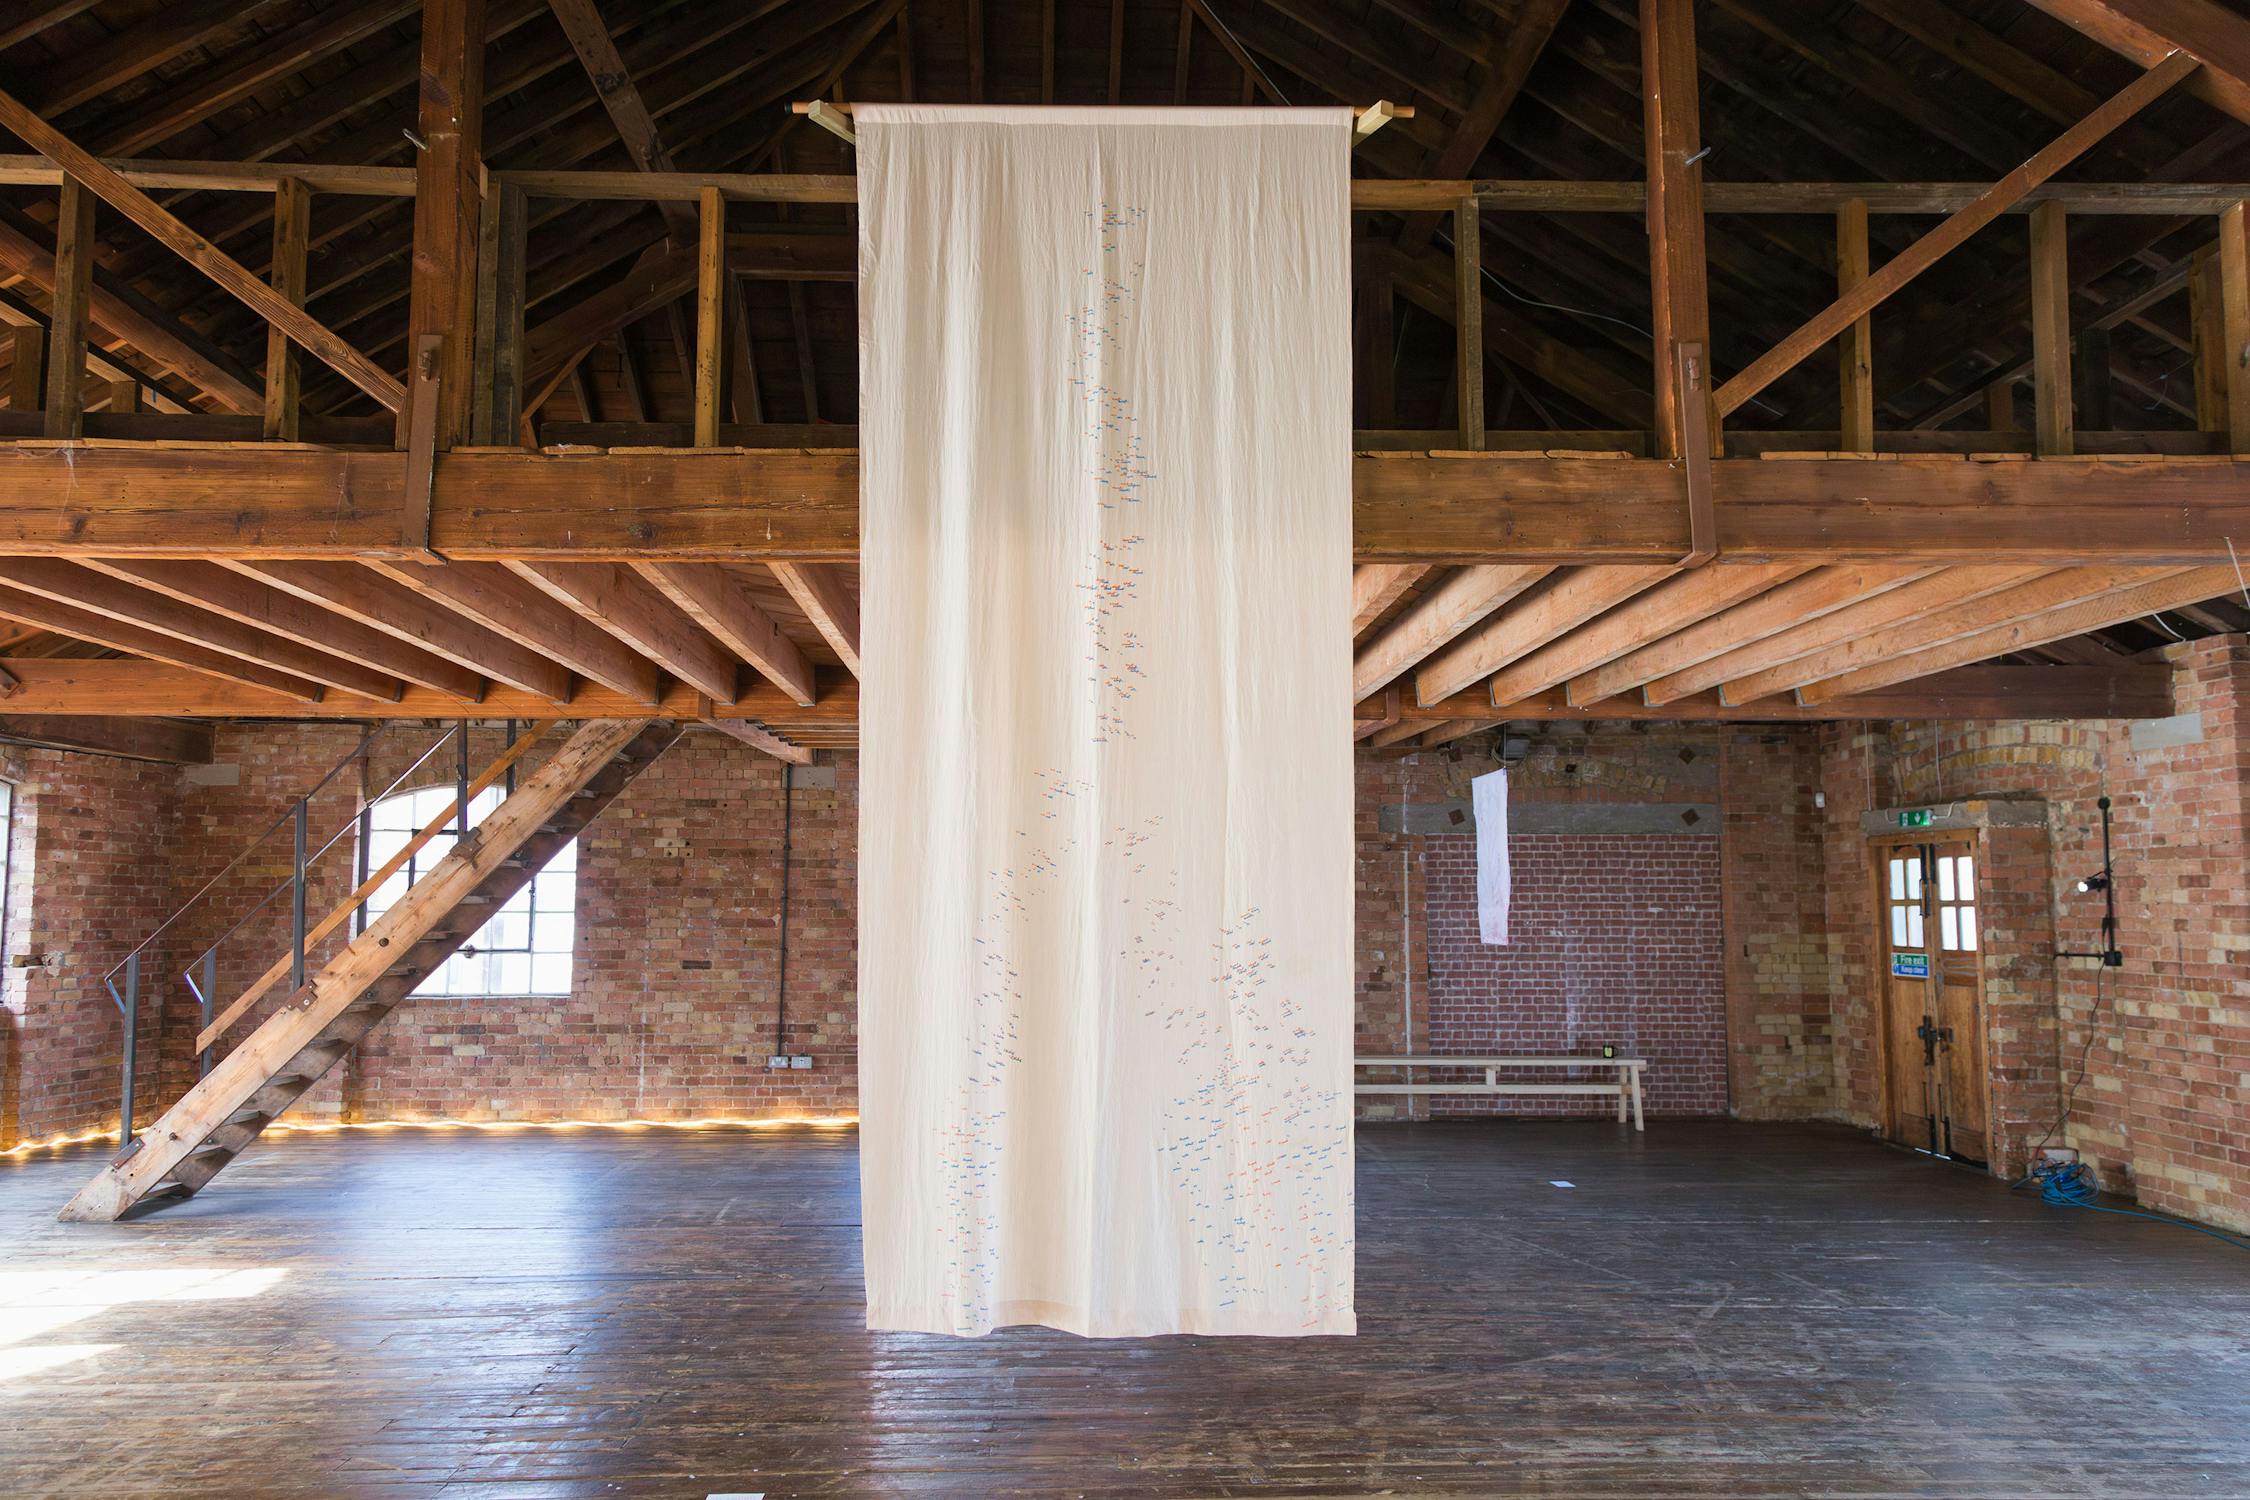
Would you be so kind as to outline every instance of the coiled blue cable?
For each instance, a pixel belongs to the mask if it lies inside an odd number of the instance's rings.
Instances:
[[[2099,1188],[2082,1162],[2048,1163],[2035,1165],[2031,1172],[2012,1186],[2017,1189],[2037,1181],[2042,1201],[2055,1206],[2084,1208],[2099,1212],[2187,1228],[2209,1236],[2236,1248],[2250,1250],[2250,1242],[2204,1225],[2187,1220],[2140,1210],[2111,1207],[2098,1202]]]

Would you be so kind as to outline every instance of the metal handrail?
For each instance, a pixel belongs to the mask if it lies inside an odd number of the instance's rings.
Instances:
[[[354,827],[365,833],[367,810],[418,772],[449,739],[459,740],[460,829],[466,833],[469,723],[465,718],[441,732],[380,791],[364,799],[358,811],[314,850],[308,850],[311,802],[346,768],[365,759],[384,725],[371,726],[351,750],[290,804],[229,862],[103,975],[103,983],[124,1019],[120,1144],[129,1145],[133,1139],[133,1097],[136,1078],[137,1030],[141,963],[144,953],[286,824],[292,827],[292,872],[254,904],[182,971],[182,978],[197,1001],[207,1028],[216,999],[217,957],[220,947],[285,891],[292,896],[292,986],[302,987],[305,967],[307,874]],[[209,1071],[210,1049],[198,1049],[198,1071]],[[116,980],[121,971],[125,979],[122,993]]]

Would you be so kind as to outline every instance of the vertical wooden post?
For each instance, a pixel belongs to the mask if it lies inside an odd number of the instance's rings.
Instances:
[[[9,384],[9,407],[16,411],[37,411],[41,409],[44,378],[46,335],[44,330],[35,326],[15,326],[10,329],[11,353]]]
[[[2035,406],[2035,452],[2041,455],[2066,455],[2074,450],[2073,387],[2071,376],[2070,291],[2067,212],[2060,203],[2049,201],[2036,204],[2030,214],[2031,312],[2033,339],[2033,382]]]
[[[1872,373],[1871,315],[1863,315],[1845,330],[1839,340],[1841,449],[1854,452],[1874,452],[1875,446],[1874,387]],[[1867,278],[1870,268],[1868,204],[1862,199],[1850,199],[1839,208],[1836,222],[1838,294],[1847,294]]]
[[[729,327],[732,368],[728,382],[728,407],[737,423],[760,424],[764,422],[754,348],[751,340],[746,296],[740,280],[731,274],[727,276],[726,315]]]
[[[2084,431],[2107,431],[2113,429],[2113,374],[2110,330],[2099,326],[2090,326],[2078,334],[2073,362],[2075,385],[2075,428]]]
[[[303,306],[306,293],[306,260],[309,237],[310,191],[301,179],[285,178],[278,184],[274,199],[270,284],[293,305]],[[297,442],[300,429],[300,373],[298,349],[279,327],[268,324],[265,370],[263,436],[268,440]]]
[[[1362,263],[1354,275],[1358,285],[1358,350],[1355,361],[1360,391],[1360,425],[1383,430],[1396,426],[1394,370],[1395,334],[1393,323],[1394,290],[1386,262],[1372,266],[1364,263],[1370,258],[1381,259],[1385,253],[1371,246],[1363,246],[1359,252]]]
[[[1989,431],[1999,435],[2016,431],[2015,382],[2011,380],[1995,380],[1985,390],[1987,426]]]
[[[87,323],[95,250],[95,196],[67,175],[61,180],[48,366],[46,373],[44,437],[75,439],[83,432],[82,398],[87,356]]]
[[[1698,82],[1693,0],[1640,0],[1648,229],[1651,253],[1655,399],[1655,445],[1658,457],[1680,458],[1685,421],[1712,422],[1711,411],[1685,412],[1678,387],[1680,344],[1710,345],[1710,337],[1701,181]]]
[[[1483,284],[1481,262],[1481,206],[1473,195],[1461,199],[1454,214],[1456,277],[1457,389],[1459,439],[1463,449],[1482,450],[1486,439],[1484,389]]]
[[[410,359],[418,358],[427,337],[442,338],[432,446],[436,452],[450,447],[468,434],[476,307],[475,260],[483,186],[481,139],[486,0],[427,0],[422,9],[416,189],[407,348]],[[407,545],[427,547],[426,518],[409,517]],[[405,426],[416,403],[408,400],[400,408],[400,446],[407,446]]]
[[[698,265],[694,408],[694,447],[716,447],[722,397],[725,240],[725,210],[723,196],[717,188],[705,188],[699,196],[700,218]]]
[[[2192,342],[2196,419],[2198,431],[2217,433],[2228,431],[2228,392],[2224,307],[2216,243],[2195,251],[2189,280],[2191,337]]]
[[[504,182],[493,195],[498,221],[493,234],[493,295],[491,312],[490,379],[491,426],[488,441],[499,443],[513,440],[522,417],[524,400],[522,354],[525,325],[528,200],[521,188]]]
[[[141,388],[137,381],[130,379],[120,379],[107,382],[107,409],[109,413],[118,415],[138,413],[141,409]]]
[[[2250,207],[2238,202],[2221,215],[2218,257],[2222,292],[2223,334],[2219,361],[2226,378],[2227,428],[2231,453],[2250,453]]]

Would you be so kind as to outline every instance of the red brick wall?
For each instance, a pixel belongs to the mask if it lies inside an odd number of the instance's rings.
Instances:
[[[1644,1100],[1650,1114],[1715,1115],[1726,1112],[1724,985],[1720,928],[1720,862],[1717,836],[1534,833],[1510,837],[1512,896],[1509,944],[1486,946],[1479,936],[1474,835],[1426,838],[1429,964],[1428,1051],[1438,1054],[1599,1054],[1604,1043],[1649,1061]],[[1600,1099],[1431,1097],[1431,1114],[1585,1115],[1613,1108]],[[1559,1082],[1566,1076],[1547,1069],[1504,1075],[1516,1081]]]
[[[0,1042],[0,1146],[115,1127],[120,1100],[123,1022],[102,977],[163,916],[168,900],[167,876],[178,835],[178,777],[175,767],[32,750],[8,750],[0,760],[0,772],[15,784],[15,810],[9,859],[7,961],[0,997],[5,1006],[4,1042]],[[143,1006],[135,1108],[144,1122],[168,1098],[159,1077],[161,1006]],[[16,958],[42,957],[39,967],[17,967]],[[150,963],[150,983],[160,983],[161,964]]]
[[[1817,736],[1808,729],[1748,726],[1726,729],[1721,740],[1722,851],[1729,1080],[1733,1109],[1745,1119],[1821,1118],[1835,1111],[1835,1058],[1831,1008],[1831,960],[1821,810],[1815,804],[1820,774]]]

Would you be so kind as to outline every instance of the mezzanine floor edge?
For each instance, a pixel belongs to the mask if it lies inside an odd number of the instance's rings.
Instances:
[[[2250,1256],[2179,1228],[2044,1206],[1979,1174],[1880,1147],[1842,1129],[1659,1120],[1644,1137],[1591,1121],[1369,1127],[1361,1130],[1359,1339],[1086,1341],[1032,1329],[964,1342],[861,1330],[855,1161],[850,1132],[302,1135],[259,1147],[206,1196],[123,1226],[58,1225],[51,1215],[100,1158],[84,1148],[0,1167],[0,1492],[24,1496],[314,1496],[1093,1495],[2250,1495]]]

